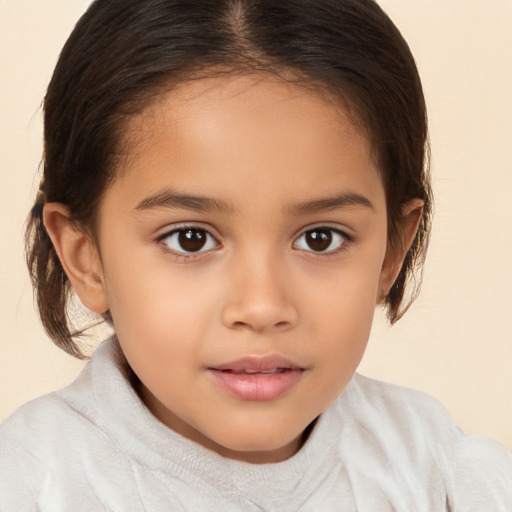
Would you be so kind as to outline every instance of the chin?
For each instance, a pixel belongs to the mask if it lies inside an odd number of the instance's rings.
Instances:
[[[301,445],[302,434],[296,435],[276,432],[259,432],[255,435],[254,430],[242,436],[239,431],[229,436],[222,436],[214,441],[216,445],[213,449],[222,456],[233,459],[238,460],[255,463],[264,463],[279,462],[287,459],[295,454]]]

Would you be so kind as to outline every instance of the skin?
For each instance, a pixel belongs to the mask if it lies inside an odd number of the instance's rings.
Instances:
[[[388,250],[385,191],[368,140],[339,108],[306,89],[264,75],[206,79],[189,83],[165,95],[132,122],[128,136],[132,147],[120,174],[106,192],[100,208],[97,238],[99,247],[71,225],[66,208],[54,202],[45,206],[45,222],[65,269],[83,303],[95,312],[110,310],[124,355],[142,383],[140,394],[151,412],[171,429],[224,456],[253,463],[276,462],[289,458],[299,449],[301,436],[306,427],[327,409],[348,383],[364,354],[376,305],[389,291],[416,230],[422,206],[416,202],[405,207],[403,252]],[[278,399],[259,401],[238,399],[219,386],[207,369],[245,356],[281,355],[304,369],[298,382]],[[176,235],[164,235],[183,227],[200,229],[208,241],[200,252],[185,254]],[[161,199],[170,189],[175,194],[212,198],[220,208],[198,208],[198,203],[174,205]],[[313,250],[304,232],[321,226],[334,240],[326,251]],[[318,201],[349,195],[358,199],[357,203],[321,205]]]

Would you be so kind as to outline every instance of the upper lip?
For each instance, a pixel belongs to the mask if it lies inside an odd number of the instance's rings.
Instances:
[[[226,363],[209,367],[210,369],[222,371],[249,372],[270,372],[279,369],[293,369],[304,370],[305,368],[295,363],[284,357],[277,355],[266,355],[264,356],[248,356]]]

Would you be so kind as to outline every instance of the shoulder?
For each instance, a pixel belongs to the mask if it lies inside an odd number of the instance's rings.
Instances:
[[[453,422],[445,408],[433,397],[423,392],[355,374],[337,402],[338,415],[345,429],[350,425],[349,431],[354,440],[361,443],[362,449],[382,454],[390,454],[385,456],[386,464],[394,464],[403,471],[412,470],[419,464],[428,464],[437,468],[453,447],[454,440],[460,436],[461,432]]]
[[[56,392],[28,402],[13,413],[0,427],[0,509],[8,511],[21,510],[34,510],[42,495],[45,485],[49,483],[56,466],[66,466],[65,473],[76,473],[69,463],[70,458],[66,456],[70,443],[80,438],[76,426],[79,422],[66,403]]]
[[[384,446],[386,451],[401,464],[406,461],[409,470],[421,475],[428,471],[437,474],[446,492],[452,508],[458,510],[473,510],[471,503],[479,503],[484,511],[486,506],[494,510],[512,510],[512,455],[497,442],[487,437],[468,435],[455,424],[446,409],[438,400],[423,392],[369,378],[356,374],[342,396],[339,405],[341,411],[347,407],[354,412],[355,429],[360,429]]]
[[[486,437],[469,435],[457,426],[444,406],[434,397],[424,392],[356,374],[347,388],[341,406],[348,403],[351,409],[355,409],[355,413],[359,420],[378,424],[380,428],[391,428],[403,435],[407,430],[411,433],[421,433],[421,442],[435,441],[439,451],[446,450],[452,455],[456,449],[465,454],[472,445],[478,451],[476,447],[485,446],[489,449],[493,447],[501,454],[510,455],[500,444]]]
[[[57,454],[67,446],[74,448],[81,439],[87,439],[92,436],[102,438],[103,422],[93,375],[95,366],[101,365],[105,358],[104,350],[99,351],[99,346],[92,358],[85,366],[73,382],[58,390],[31,400],[20,407],[0,425],[0,445],[4,454],[6,444],[11,446],[19,444],[26,451],[30,450],[32,454],[46,461],[50,457]],[[103,365],[99,370],[104,380],[109,380],[113,371]]]
[[[444,432],[448,435],[454,435],[458,430],[445,407],[434,397],[422,391],[367,377],[360,374],[355,374],[347,390],[347,398],[362,417],[368,416],[375,421],[383,421],[387,425],[402,432],[407,429],[422,431],[424,435],[435,434],[438,439],[440,434]]]
[[[89,362],[74,381],[64,388],[31,400],[20,407],[0,425],[0,472],[7,470],[12,458],[16,459],[18,466],[22,463],[30,464],[33,469],[38,463],[48,470],[67,465],[71,461],[78,461],[88,447],[102,442],[105,437],[91,379],[91,363]]]
[[[88,365],[74,382],[60,390],[33,400],[20,407],[0,426],[0,507],[1,511],[36,510],[52,511],[71,510],[116,510],[120,508],[102,506],[102,499],[109,482],[124,482],[129,486],[125,494],[135,500],[133,483],[126,471],[126,459],[117,444],[108,436],[90,377],[90,365]],[[69,505],[76,502],[76,495],[82,496],[82,501],[76,506]]]
[[[63,395],[63,391],[57,391],[32,400],[18,408],[0,427],[0,468],[4,465],[8,453],[15,454],[19,459],[24,453],[35,463],[48,464],[49,461],[58,456],[62,448],[79,442],[81,436],[87,431],[96,430],[92,417],[88,417],[74,408],[72,403]]]

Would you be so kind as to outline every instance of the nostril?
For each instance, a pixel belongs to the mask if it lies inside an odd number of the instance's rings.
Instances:
[[[250,326],[246,323],[239,321],[233,323],[233,327],[236,329],[246,328]]]
[[[297,321],[298,313],[293,305],[285,304],[284,301],[270,300],[263,300],[260,298],[257,300],[235,301],[231,301],[222,308],[222,323],[229,328],[238,331],[249,331],[260,332],[267,331],[282,332],[288,330],[294,326]]]
[[[266,328],[262,326],[260,327],[253,325],[249,322],[237,321],[232,324],[232,328],[236,329],[240,329],[261,330]],[[290,327],[291,323],[287,321],[281,321],[272,325],[273,329],[282,330],[288,329]]]

